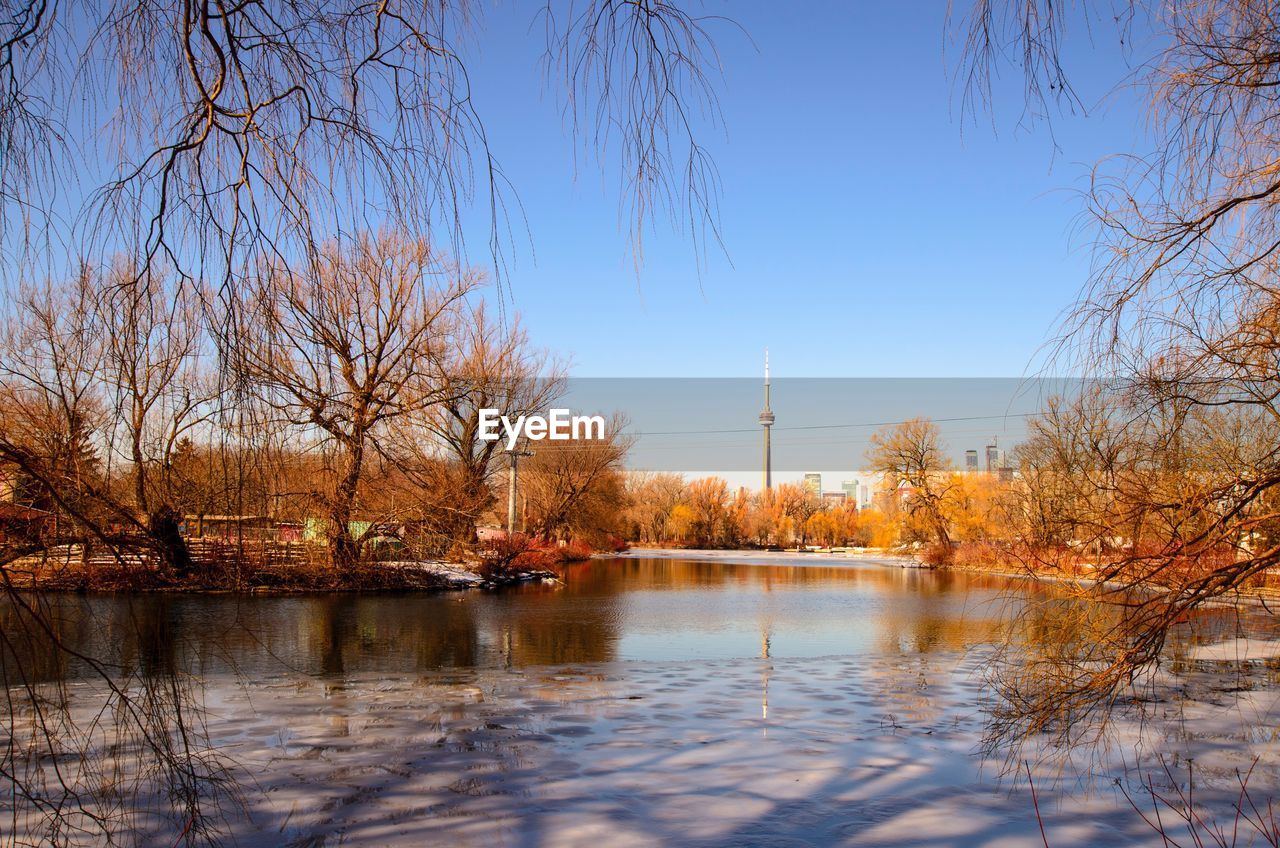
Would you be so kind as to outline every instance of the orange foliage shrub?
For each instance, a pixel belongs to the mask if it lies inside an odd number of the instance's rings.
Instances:
[[[951,564],[954,556],[954,550],[952,545],[940,542],[934,542],[924,547],[919,554],[920,561],[929,567],[943,567]]]
[[[953,552],[951,564],[957,567],[968,568],[988,568],[1005,564],[1009,554],[990,542],[965,542],[956,546]]]
[[[510,537],[501,537],[490,541],[481,548],[481,565],[476,572],[487,579],[499,579],[508,578],[530,571],[547,571],[559,573],[558,566],[566,563],[587,560],[594,554],[592,548],[584,542],[576,540],[561,546],[557,542],[537,539],[521,534],[516,534]]]

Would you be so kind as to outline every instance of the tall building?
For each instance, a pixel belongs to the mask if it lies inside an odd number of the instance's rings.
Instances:
[[[846,480],[841,482],[841,490],[845,492],[847,502],[855,505],[859,504],[858,494],[859,480]]]
[[[812,472],[804,474],[804,486],[815,494],[821,496],[822,492],[821,478],[821,474]]]
[[[994,474],[1001,464],[997,437],[993,437],[992,442],[986,446],[985,450],[986,468],[987,473]]]
[[[768,352],[766,347],[764,363],[764,408],[760,415],[758,420],[763,429],[763,491],[771,490],[771,458],[770,429],[776,419],[770,407],[770,390]]]
[[[971,449],[965,451],[965,469],[967,473],[975,473],[979,471],[979,466],[978,451]]]

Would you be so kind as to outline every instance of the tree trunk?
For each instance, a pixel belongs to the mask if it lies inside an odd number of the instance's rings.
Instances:
[[[330,526],[328,530],[330,553],[330,564],[336,569],[349,571],[358,564],[361,544],[351,534],[351,524],[362,468],[363,445],[359,440],[349,451],[345,470],[339,480],[330,507]]]
[[[483,469],[474,466],[463,469],[462,494],[461,503],[465,508],[449,513],[445,519],[445,533],[451,541],[466,546],[477,544],[476,521],[480,514],[488,505],[489,498],[485,496],[487,488],[484,477],[485,473]]]
[[[191,575],[193,564],[189,549],[181,534],[180,525],[180,517],[174,509],[166,504],[148,515],[147,530],[159,554],[164,573],[183,580]]]

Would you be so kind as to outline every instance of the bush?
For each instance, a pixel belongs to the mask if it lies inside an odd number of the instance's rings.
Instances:
[[[585,543],[577,540],[561,546],[555,541],[540,540],[521,534],[516,534],[510,537],[497,538],[486,543],[480,550],[481,564],[476,573],[487,579],[500,579],[507,578],[529,571],[544,571],[557,572],[563,563],[587,560],[593,555],[593,549]]]
[[[533,540],[525,534],[511,534],[488,540],[480,547],[480,564],[475,571],[484,579],[499,579],[512,576],[522,570],[527,570],[528,566],[520,562],[536,549]]]
[[[1079,553],[1069,548],[1060,546],[1046,546],[1034,547],[1016,543],[1001,543],[989,541],[962,542],[954,547],[950,563],[951,567],[982,571],[1014,571],[1033,575],[1077,578],[1090,576],[1093,570],[1082,561]]]
[[[1008,564],[1009,555],[1007,551],[988,541],[964,542],[954,548],[949,564],[957,567],[968,568],[991,568],[997,566],[1004,566]]]
[[[575,539],[568,544],[558,548],[559,558],[560,563],[582,561],[590,559],[593,552],[589,545]]]
[[[942,542],[933,542],[923,547],[919,555],[920,561],[929,567],[943,567],[951,564],[954,554],[954,549],[951,544]]]

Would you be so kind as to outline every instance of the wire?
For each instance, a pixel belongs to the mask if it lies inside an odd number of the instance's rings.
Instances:
[[[655,431],[651,432],[633,431],[628,434],[642,437],[650,436],[747,433],[759,433],[761,428],[758,424],[756,427],[743,428],[695,430]],[[811,425],[801,425],[786,427],[772,427],[772,431],[790,431],[840,429],[892,426],[900,425],[908,422],[904,421]],[[1011,413],[994,415],[940,418],[927,419],[934,423],[946,423],[1000,419],[1037,417],[1043,413],[1037,412]]]

